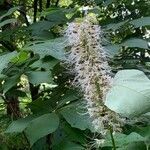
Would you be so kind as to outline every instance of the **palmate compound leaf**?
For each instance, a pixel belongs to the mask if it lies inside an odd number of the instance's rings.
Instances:
[[[114,79],[114,82],[106,97],[106,100],[105,105],[112,110],[126,117],[135,117],[146,113],[150,111],[150,81],[145,74],[141,71],[133,69],[129,70],[125,70],[119,71],[116,75]]]
[[[58,116],[54,113],[49,113],[37,117],[35,116],[30,116],[26,118],[17,120],[17,121],[12,122],[6,131],[6,133],[19,133],[24,131],[29,141],[31,146],[38,140],[43,137],[53,132],[57,129],[59,124],[59,120]]]

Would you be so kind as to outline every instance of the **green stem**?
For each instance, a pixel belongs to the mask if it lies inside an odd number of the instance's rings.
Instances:
[[[149,145],[146,144],[146,150],[149,150]]]
[[[113,135],[113,130],[111,126],[110,127],[110,134],[112,142],[113,148],[113,150],[117,150],[116,149],[115,141]]]

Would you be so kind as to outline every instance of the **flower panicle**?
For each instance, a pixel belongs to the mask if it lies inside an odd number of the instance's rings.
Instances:
[[[96,19],[92,17],[94,16],[86,16],[83,21],[84,22],[78,23],[74,22],[69,24],[67,29],[66,31],[66,35],[68,38],[71,49],[68,56],[69,63],[71,64],[73,71],[75,74],[74,84],[80,87],[83,93],[84,99],[86,100],[87,104],[87,109],[90,116],[93,120],[93,124],[96,130],[99,130],[104,131],[105,127],[112,123],[114,120],[114,113],[109,110],[108,109],[104,104],[107,91],[108,91],[112,84],[112,79],[110,75],[111,73],[111,69],[108,63],[107,58],[107,54],[105,50],[102,46],[102,42],[101,37],[102,32],[100,26],[96,24],[96,25],[90,20],[92,20]]]

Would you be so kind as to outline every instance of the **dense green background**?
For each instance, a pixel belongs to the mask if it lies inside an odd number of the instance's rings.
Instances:
[[[112,149],[112,140],[109,133],[106,137],[104,144],[97,140],[102,138],[100,134],[95,132],[88,115],[86,114],[85,103],[79,90],[73,87],[70,83],[73,77],[61,62],[66,60],[64,54],[66,45],[63,33],[67,26],[67,22],[71,22],[76,18],[83,18],[84,13],[81,10],[83,6],[93,6],[90,12],[96,14],[100,25],[103,31],[103,46],[107,49],[110,59],[109,63],[114,74],[119,70],[126,69],[138,69],[144,72],[149,79],[150,71],[150,60],[149,56],[150,44],[150,0],[97,0],[93,1],[85,0],[0,0],[0,91],[0,149],[17,150],[23,149],[42,150],[69,150]],[[147,149],[150,142],[149,114],[136,120],[128,121],[128,117],[122,133],[117,133],[114,137],[117,150],[142,150]]]

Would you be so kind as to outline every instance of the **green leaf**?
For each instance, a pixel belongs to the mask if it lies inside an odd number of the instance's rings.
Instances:
[[[12,23],[17,22],[17,20],[15,19],[8,19],[0,23],[0,28],[1,28],[6,25]]]
[[[73,90],[69,90],[66,92],[67,93],[63,95],[60,101],[59,101],[57,106],[58,108],[64,106],[64,105],[79,99],[79,94],[78,96],[77,91]]]
[[[146,144],[145,146],[144,142],[133,142],[135,143],[131,143],[126,146],[120,147],[122,148],[117,148],[117,150],[148,150],[146,148]]]
[[[132,38],[125,41],[126,42],[121,43],[121,46],[134,47],[145,49],[149,49],[148,46],[148,42],[145,40],[136,38]]]
[[[11,62],[15,63],[19,63],[17,64],[22,63],[28,59],[30,58],[28,57],[30,57],[28,52],[26,51],[21,51],[18,55],[11,60]]]
[[[54,22],[44,21],[40,21],[38,22],[37,22],[29,26],[29,29],[31,29],[33,33],[33,34],[39,32],[43,31],[44,30],[48,30],[56,25],[55,24]]]
[[[86,110],[82,110],[84,109],[80,107],[86,107],[81,103],[74,103],[72,106],[71,104],[67,106],[62,108],[60,112],[62,115],[66,120],[72,127],[78,128],[82,130],[89,129],[94,132],[93,129],[94,131],[93,127],[92,122],[89,116],[86,112]]]
[[[123,70],[118,72],[115,77],[114,80],[112,87],[109,91],[106,97],[106,100],[105,105],[112,110],[124,116],[129,117],[133,117],[141,115],[146,113],[149,112],[150,108],[150,81],[147,77],[142,71],[132,69],[130,70]]]
[[[53,83],[53,81],[52,76],[50,71],[29,71],[31,72],[27,72],[26,75],[28,76],[29,82],[35,85],[38,85],[42,83]]]
[[[46,15],[46,19],[51,22],[54,22],[57,26],[59,24],[66,23],[68,20],[66,16],[66,12],[62,10],[65,10],[62,8],[50,8],[48,12],[45,12],[44,16],[45,15]]]
[[[61,150],[84,150],[85,148],[78,144],[72,142],[64,141],[59,144],[55,146],[53,146],[53,150],[60,150],[61,147]]]
[[[23,48],[31,51],[33,51],[35,53],[39,54],[41,58],[45,57],[46,56],[51,56],[57,59],[61,60],[65,60],[65,53],[64,48],[66,47],[66,43],[64,38],[58,38],[56,39],[55,39],[47,41],[40,43],[36,43],[30,46]]]
[[[122,46],[124,46],[130,48],[138,48],[145,49],[149,49],[148,45],[148,41],[147,41],[143,39],[135,38],[131,38],[125,41],[120,44],[113,44],[104,46],[104,47],[106,50],[106,52],[107,50],[109,55],[110,53],[110,57],[112,57],[118,53],[122,48]]]
[[[43,137],[53,132],[58,128],[59,124],[59,120],[58,116],[54,113],[50,113],[52,114],[45,114],[37,118],[30,122],[30,123],[25,130],[25,133],[30,142],[31,146],[38,140]]]
[[[58,116],[54,113],[48,113],[38,117],[33,115],[31,116],[25,117],[27,118],[20,119],[11,123],[6,131],[6,133],[20,133],[24,131],[27,137],[30,142],[31,146],[38,140],[43,137],[53,132],[57,129],[59,124],[59,120]]]
[[[38,39],[46,39],[46,40],[54,36],[52,34],[49,30],[56,25],[55,22],[51,22],[43,20],[44,21],[40,21],[33,24],[28,27],[29,31],[30,29],[32,33],[32,37],[33,35],[35,40],[35,38]]]
[[[129,135],[127,135],[120,133],[115,133],[113,136],[115,143],[116,147],[120,147],[130,144],[128,143],[137,142],[145,141],[145,138],[138,134],[134,132],[130,133]],[[110,135],[108,135],[106,139],[105,140],[105,141],[102,145],[102,147],[108,146],[112,147],[112,141]]]
[[[105,6],[107,6],[113,3],[115,1],[113,0],[105,0],[103,4]]]
[[[31,109],[32,113],[37,114],[41,114],[48,113],[53,110],[51,105],[51,101],[50,100],[46,100],[38,99],[28,104],[28,107]]]
[[[84,132],[78,129],[74,128],[71,127],[68,123],[64,122],[63,126],[62,124],[63,130],[65,133],[67,137],[67,139],[69,139],[71,141],[77,142],[81,144],[86,144],[86,135],[85,137]],[[63,137],[62,141],[64,139]]]
[[[0,75],[1,73],[2,72],[4,68],[6,68],[11,59],[16,56],[17,52],[10,52],[12,53],[8,53],[0,56]]]
[[[137,127],[135,130],[137,133],[144,137],[145,137],[149,138],[150,141],[150,124],[149,126],[143,127]]]
[[[43,59],[41,59],[37,61],[30,66],[33,68],[45,68],[43,69],[47,70],[51,69],[52,70],[55,65],[59,63],[59,60],[56,59],[52,57],[47,57]]]
[[[9,78],[7,78],[7,81],[6,79],[3,85],[2,84],[3,90],[4,94],[5,93],[9,91],[10,89],[16,85],[17,85],[18,82],[19,84],[20,78],[21,75],[18,74],[18,75],[13,76]]]
[[[137,19],[131,21],[131,25],[132,23],[136,28],[139,27],[146,26],[150,26],[150,17],[145,17]]]
[[[6,13],[0,17],[0,20],[4,19],[3,18],[8,16],[15,12],[17,10],[21,8],[19,7],[12,7],[14,8],[10,8],[7,13]]]
[[[150,24],[150,17],[142,17],[144,18],[140,18],[132,20],[131,21],[127,20],[117,23],[112,23],[106,26],[106,29],[109,30],[109,29],[116,30],[120,28],[125,25],[132,25],[136,28],[144,26],[149,26]]]
[[[121,45],[117,44],[119,45],[116,44],[114,45],[110,45],[104,46],[104,47],[108,53],[110,57],[112,57],[118,53],[121,48]]]
[[[10,124],[5,132],[6,133],[20,133],[24,131],[24,130],[36,116],[32,115],[30,116],[29,116],[25,118],[19,119],[15,121],[14,121]]]

